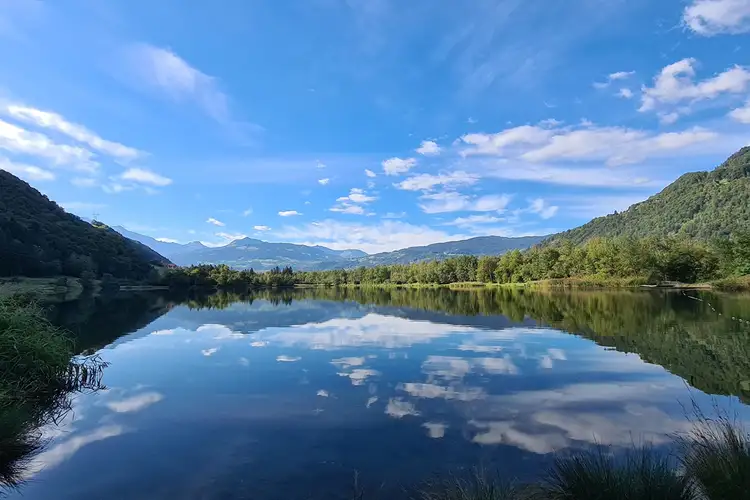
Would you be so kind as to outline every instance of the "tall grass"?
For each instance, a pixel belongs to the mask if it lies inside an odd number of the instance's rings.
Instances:
[[[472,474],[467,478],[455,476],[449,478],[428,483],[417,495],[418,500],[520,500],[526,498],[526,492],[521,488],[502,479],[496,474],[491,474],[483,469],[473,469]]]
[[[624,459],[619,460],[600,449],[594,452],[575,455],[558,459],[537,488],[536,498],[552,500],[691,500],[695,498],[690,480],[684,476],[674,473],[674,465],[670,460],[655,453],[649,445],[628,452]]]
[[[735,500],[750,499],[750,435],[741,423],[720,412],[716,418],[709,418],[701,414],[688,435],[678,438],[681,447],[680,459],[685,475],[690,478],[695,488],[704,498],[715,499],[731,499]]]
[[[46,318],[42,309],[22,298],[11,298],[0,301],[0,486],[17,486],[29,459],[45,445],[40,428],[47,424],[60,421],[71,408],[70,393],[78,391],[91,391],[100,389],[103,370],[107,365],[97,357],[71,358],[73,351],[73,343],[66,333],[52,325]]]

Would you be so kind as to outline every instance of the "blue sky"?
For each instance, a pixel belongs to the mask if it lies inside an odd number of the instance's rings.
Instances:
[[[411,0],[223,0],[219,2],[120,0],[0,0],[0,168],[14,172],[70,211],[163,239],[221,244],[246,236],[376,252],[473,236],[543,234],[566,229],[648,197],[687,171],[710,169],[750,140],[750,0],[554,0],[535,2],[519,0]]]

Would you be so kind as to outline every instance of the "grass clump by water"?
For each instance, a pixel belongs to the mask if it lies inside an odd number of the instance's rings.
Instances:
[[[602,450],[558,459],[537,488],[535,498],[553,500],[688,500],[694,499],[690,479],[675,473],[673,464],[668,458],[657,455],[649,446],[633,450],[623,459],[619,460]]]
[[[426,485],[416,497],[420,500],[518,500],[530,498],[522,488],[505,481],[496,474],[490,474],[482,469],[474,469],[471,476],[464,478],[455,476],[444,480],[435,481]]]
[[[73,351],[72,341],[66,334],[48,322],[41,309],[33,303],[24,303],[23,299],[7,299],[0,302],[0,390],[0,409],[10,405],[34,404],[37,397],[43,397],[44,393],[62,387],[70,368],[69,364]]]
[[[107,365],[97,357],[73,358],[73,341],[66,333],[53,325],[47,320],[42,309],[21,296],[0,300],[0,486],[17,486],[21,480],[25,467],[34,454],[43,448],[45,444],[40,428],[48,423],[59,422],[71,408],[70,393],[77,391],[98,390],[101,386],[102,371]]]
[[[750,433],[738,422],[722,412],[717,418],[709,418],[701,415],[689,435],[679,438],[681,450],[680,459],[685,475],[691,479],[695,489],[703,498],[714,499],[750,499]]]

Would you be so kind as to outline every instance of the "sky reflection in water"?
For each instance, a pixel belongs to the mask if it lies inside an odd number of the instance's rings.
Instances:
[[[666,446],[670,435],[688,428],[683,407],[693,399],[709,408],[713,400],[658,365],[644,363],[638,355],[609,350],[589,340],[524,320],[515,323],[503,317],[470,318],[401,308],[368,306],[352,302],[303,300],[284,305],[257,299],[253,304],[237,303],[223,310],[192,310],[181,305],[135,333],[122,337],[100,352],[110,364],[103,379],[109,390],[75,399],[75,410],[61,426],[48,429],[51,445],[32,461],[22,495],[28,499],[127,498],[324,498],[349,489],[356,470],[363,483],[377,486],[380,492],[392,494],[436,474],[477,465],[496,466],[510,476],[532,477],[551,460],[553,451],[578,449],[600,443],[624,448],[643,440]],[[719,397],[715,401],[749,419],[750,411],[734,397]]]

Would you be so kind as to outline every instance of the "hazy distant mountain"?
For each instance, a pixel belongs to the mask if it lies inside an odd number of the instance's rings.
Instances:
[[[236,240],[227,245],[218,247],[208,247],[198,242],[183,244],[161,242],[153,238],[133,232],[121,227],[115,227],[117,231],[129,238],[147,245],[172,260],[175,264],[183,266],[205,263],[210,264],[224,264],[240,269],[267,270],[277,266],[281,267],[290,266],[299,270],[317,270],[407,263],[425,260],[437,260],[459,255],[498,255],[513,249],[525,249],[542,241],[545,237],[539,236],[513,238],[493,236],[472,238],[465,240],[441,243],[426,246],[414,247],[371,255],[357,249],[335,250],[321,245],[313,246],[288,243],[273,243],[251,238]]]
[[[277,266],[281,267],[290,266],[296,269],[310,269],[324,263],[341,263],[348,262],[347,255],[368,255],[358,250],[346,250],[338,251],[320,246],[311,246],[287,243],[272,243],[250,238],[245,238],[240,240],[236,240],[225,246],[211,248],[205,247],[200,249],[174,254],[169,254],[175,263],[179,265],[188,265],[200,263],[225,264],[238,269],[244,269],[267,270]]]
[[[149,247],[164,256],[172,256],[208,248],[200,242],[196,241],[184,244],[167,242],[163,242],[151,237],[131,231],[121,226],[116,226],[112,228],[122,235],[128,238],[139,242]]]
[[[425,246],[411,247],[390,252],[379,253],[361,258],[351,260],[343,265],[331,265],[327,263],[320,264],[316,269],[333,269],[339,267],[353,267],[364,266],[368,267],[380,265],[403,264],[427,260],[439,260],[460,255],[472,255],[476,256],[489,255],[499,255],[514,249],[525,249],[540,243],[547,236],[512,237],[486,236],[450,242],[438,243]]]

